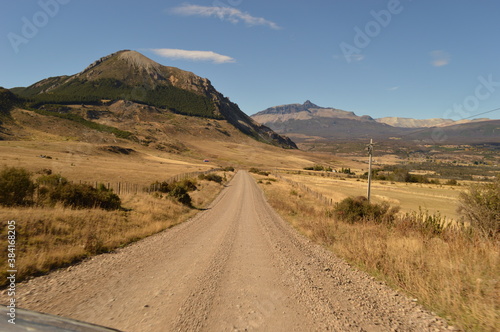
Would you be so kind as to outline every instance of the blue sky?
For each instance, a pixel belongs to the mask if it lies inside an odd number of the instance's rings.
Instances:
[[[0,9],[0,87],[27,86],[46,77],[77,73],[98,58],[123,49],[136,50],[164,65],[179,67],[210,79],[215,88],[235,102],[249,115],[275,105],[303,102],[308,99],[321,106],[335,107],[376,118],[390,116],[421,118],[468,118],[500,107],[500,43],[498,37],[500,30],[500,1],[492,0],[372,0],[368,1],[328,0],[289,1],[281,0],[191,0],[187,1],[73,0],[1,1]],[[500,110],[479,116],[500,119]]]

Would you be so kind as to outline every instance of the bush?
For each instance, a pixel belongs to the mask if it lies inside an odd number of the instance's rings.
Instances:
[[[179,202],[184,205],[188,206],[192,206],[192,202],[191,198],[187,192],[186,188],[180,185],[175,185],[169,193],[169,195],[175,198]]]
[[[373,204],[368,201],[366,197],[362,196],[354,198],[350,197],[343,200],[335,205],[333,213],[340,220],[349,223],[354,223],[364,221],[386,222],[390,223],[394,221],[396,213],[400,210],[398,207],[391,208],[389,204],[385,202],[381,204]]]
[[[12,206],[27,205],[31,204],[35,187],[34,183],[31,179],[31,174],[26,170],[22,168],[10,167],[4,167],[0,173],[0,204],[4,206]]]
[[[39,177],[36,181],[39,186],[49,186],[54,187],[60,185],[64,185],[68,184],[68,180],[60,175],[61,174],[49,174],[47,175],[43,175]]]
[[[457,180],[453,179],[450,179],[446,181],[445,184],[448,185],[454,186],[458,185],[458,184]]]
[[[178,181],[169,183],[165,181],[163,182],[156,181],[150,185],[150,191],[156,191],[164,193],[169,193],[176,187],[182,187],[188,192],[193,191],[197,189],[197,185],[195,180],[189,179],[185,179]]]
[[[108,210],[115,210],[121,208],[121,201],[118,195],[114,194],[111,190],[106,189],[104,185],[101,184],[98,189],[86,184],[74,184],[68,183],[63,185],[58,185],[49,189],[47,193],[49,201],[53,204],[60,201],[65,207],[80,208],[100,208]]]
[[[203,180],[212,181],[220,184],[221,182],[222,184],[223,179],[222,177],[218,175],[213,173],[208,173],[210,174],[200,174],[200,176],[203,175],[202,177],[198,177]]]
[[[332,168],[328,166],[319,165],[315,165],[313,166],[305,167],[302,169],[307,170],[321,171],[332,172],[333,170]]]
[[[184,179],[176,183],[176,185],[184,188],[187,192],[194,191],[197,189],[197,184],[195,180],[189,179]]]
[[[230,166],[223,168],[223,171],[229,172],[233,172],[235,171],[234,167]]]
[[[470,222],[471,226],[475,228],[489,236],[493,237],[500,234],[500,177],[497,177],[493,183],[474,184],[470,186],[468,191],[460,194],[458,212],[462,214],[464,220]]]
[[[150,191],[158,191],[164,193],[169,193],[171,189],[170,184],[167,182],[166,181],[162,182],[156,181],[150,185]]]
[[[398,220],[397,226],[400,231],[405,232],[410,230],[418,232],[423,235],[429,238],[442,235],[447,228],[446,218],[441,216],[439,212],[435,214],[431,214],[426,209],[424,212],[420,206],[418,212],[414,211],[407,213]]]
[[[192,202],[191,198],[188,193],[197,189],[197,185],[195,180],[189,179],[185,179],[175,182],[169,183],[165,181],[161,182],[156,181],[156,182],[151,184],[150,187],[151,191],[155,191],[159,192],[166,193],[171,197],[175,198],[179,202],[187,206],[192,206]]]

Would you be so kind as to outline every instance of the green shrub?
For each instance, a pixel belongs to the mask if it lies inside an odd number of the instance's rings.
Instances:
[[[328,166],[319,165],[315,165],[313,166],[305,167],[302,169],[307,170],[321,171],[332,172],[333,170],[332,168]]]
[[[220,184],[221,182],[222,184],[223,179],[222,177],[218,175],[213,173],[210,173],[205,175],[204,179],[208,181],[212,181]]]
[[[163,182],[156,181],[150,185],[150,191],[155,191],[164,193],[168,193],[172,191],[175,187],[180,186],[178,187],[183,187],[187,192],[196,190],[197,188],[196,183],[194,180],[190,179],[183,179],[183,180],[172,182],[163,181]]]
[[[235,168],[231,166],[230,166],[223,168],[223,171],[230,172],[234,172],[235,170]]]
[[[460,194],[458,211],[462,216],[465,221],[470,222],[471,226],[489,236],[493,237],[500,234],[500,177],[497,177],[494,182],[490,183],[474,184],[470,186],[468,191]]]
[[[357,197],[349,197],[335,204],[333,212],[337,219],[349,223],[354,223],[364,221],[385,222],[389,223],[394,222],[395,216],[399,209],[398,207],[391,208],[389,204],[385,202],[380,204],[373,204],[368,201],[366,197],[362,196]]]
[[[197,189],[197,185],[195,180],[189,179],[184,179],[180,181],[175,185],[183,187],[187,192],[194,191]]]
[[[426,209],[425,213],[420,206],[419,208],[419,212],[413,211],[411,213],[407,213],[399,218],[397,226],[399,230],[411,230],[416,231],[425,236],[430,237],[438,236],[442,235],[447,227],[446,218],[441,216],[440,213],[430,214]]]
[[[184,205],[188,206],[192,206],[192,202],[191,198],[184,187],[180,185],[175,185],[169,193],[169,195],[175,198],[179,202]]]
[[[28,205],[32,203],[32,201],[35,185],[31,179],[31,174],[26,170],[22,168],[10,167],[4,167],[0,172],[0,204],[4,206]]]
[[[150,190],[158,192],[167,193],[171,197],[175,198],[179,202],[187,206],[192,206],[192,202],[191,198],[188,193],[197,189],[197,185],[195,180],[189,179],[184,179],[176,182],[169,183],[165,181],[161,182],[156,181],[150,185]]]
[[[47,175],[43,175],[39,177],[36,181],[39,186],[49,186],[54,187],[60,185],[65,185],[69,183],[67,179],[63,177],[59,174],[49,174]]]
[[[458,185],[458,183],[456,179],[450,179],[446,181],[445,184],[448,185],[454,186]]]
[[[171,189],[170,183],[169,183],[165,181],[161,182],[157,181],[150,185],[150,191],[153,192],[153,191],[165,193],[169,193]]]
[[[114,194],[111,190],[106,189],[104,185],[100,185],[98,189],[86,184],[74,184],[68,183],[63,185],[58,185],[49,189],[47,193],[48,198],[51,203],[61,202],[64,206],[74,208],[100,208],[108,210],[115,210],[121,208],[121,201],[118,195]]]

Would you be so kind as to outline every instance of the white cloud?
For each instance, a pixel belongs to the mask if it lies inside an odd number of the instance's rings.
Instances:
[[[185,4],[178,7],[173,8],[171,12],[178,15],[189,16],[217,17],[221,20],[226,20],[234,24],[238,23],[241,21],[251,26],[260,25],[267,26],[273,29],[280,29],[280,27],[275,23],[266,19],[252,16],[237,9],[229,7],[205,6],[193,5],[189,4]]]
[[[440,50],[435,50],[431,52],[430,53],[430,54],[432,58],[431,64],[436,67],[439,67],[444,66],[449,64],[451,58],[450,54],[444,51]]]
[[[365,56],[361,54],[353,54],[349,55],[350,60],[353,61],[360,61],[364,60]]]
[[[153,52],[158,55],[166,58],[175,59],[181,59],[193,61],[209,61],[217,64],[228,63],[233,63],[237,61],[233,58],[225,55],[220,54],[210,51],[193,51],[189,50],[173,49],[164,48],[160,49],[149,49]]]
[[[394,91],[399,89],[399,86],[393,86],[395,87],[391,87],[386,90],[390,91]]]
[[[353,62],[357,62],[361,61],[365,59],[365,57],[363,54],[357,53],[354,53],[350,54],[344,54],[346,55],[334,54],[333,57],[334,59],[339,60],[345,60],[349,63]]]
[[[194,61],[210,61],[217,64],[226,63],[232,63],[237,61],[233,58],[210,51],[195,51],[176,49],[172,49],[164,48],[162,49],[151,49],[149,50],[160,56],[172,59],[182,59]]]

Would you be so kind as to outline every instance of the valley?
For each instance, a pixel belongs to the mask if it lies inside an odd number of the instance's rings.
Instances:
[[[464,210],[466,197],[487,197],[494,207],[500,169],[500,120],[480,119],[473,120],[377,118],[306,102],[271,107],[250,117],[213,87],[209,80],[178,68],[163,66],[137,52],[124,50],[105,56],[75,75],[51,77],[27,87],[0,90],[0,192],[3,196],[0,221],[5,236],[7,220],[16,220],[19,232],[19,306],[130,331],[266,330],[411,331],[473,330],[493,331],[498,303],[498,235],[494,212],[478,208],[482,219],[494,221],[486,230]],[[365,203],[368,172],[367,142],[374,138],[371,202]],[[17,197],[14,175],[26,183],[24,197]],[[1,275],[5,278],[7,260],[0,256]],[[9,301],[4,287],[0,301]]]

